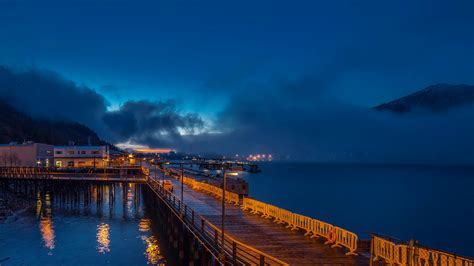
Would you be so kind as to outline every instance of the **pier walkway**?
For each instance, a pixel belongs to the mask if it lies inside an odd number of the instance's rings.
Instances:
[[[324,244],[323,240],[305,237],[302,232],[286,229],[283,225],[272,222],[272,220],[263,218],[258,215],[243,211],[240,207],[226,203],[226,210],[225,232],[232,237],[265,253],[292,265],[369,265],[369,258],[360,253],[359,256],[346,256],[344,251],[329,246]],[[190,187],[184,184],[184,203],[200,215],[220,229],[221,219],[221,200],[199,191],[194,190]],[[181,183],[173,178],[167,177],[173,184],[175,196],[179,198],[181,194]]]

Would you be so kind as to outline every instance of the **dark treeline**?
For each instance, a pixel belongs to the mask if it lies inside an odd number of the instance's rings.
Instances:
[[[20,112],[4,101],[0,101],[0,143],[31,141],[56,145],[67,145],[69,141],[73,141],[77,145],[103,145],[107,144],[106,142],[101,140],[95,132],[89,128],[81,124],[75,122],[61,121],[57,121],[42,119],[34,119]]]

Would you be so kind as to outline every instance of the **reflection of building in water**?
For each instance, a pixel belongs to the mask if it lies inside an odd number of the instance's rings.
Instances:
[[[105,223],[101,223],[101,224],[97,226],[97,243],[98,241],[97,248],[99,253],[103,254],[109,252],[110,252],[110,229],[109,225]]]
[[[150,236],[146,235],[142,235],[141,238],[146,244],[146,249],[144,254],[147,256],[148,262],[149,264],[156,265],[165,265],[164,262],[165,262],[164,258],[161,254],[157,239],[152,235]],[[139,229],[139,231],[143,232],[147,232],[150,231],[151,222],[150,219],[142,218],[139,223],[138,225]]]
[[[139,231],[144,232],[146,232],[150,230],[150,223],[151,225],[150,219],[144,218],[142,218],[139,223],[138,228],[139,226]]]
[[[37,213],[39,209],[41,211],[39,227],[42,237],[45,249],[46,247],[49,251],[48,254],[52,256],[52,251],[55,247],[55,235],[53,223],[52,219],[51,202],[51,198],[48,192],[45,196],[45,204],[37,203]]]
[[[139,198],[140,190],[140,186],[135,184],[136,183],[127,183],[122,185],[120,185],[122,189],[122,197],[123,213],[123,217],[139,217],[141,211],[140,206],[140,196]]]

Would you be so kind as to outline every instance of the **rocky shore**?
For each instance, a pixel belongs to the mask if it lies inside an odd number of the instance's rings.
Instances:
[[[17,195],[16,194],[9,191],[4,191],[0,190],[0,223],[3,223],[6,219],[8,217],[18,212],[22,211],[31,206],[32,202],[32,200],[31,199],[27,199]]]

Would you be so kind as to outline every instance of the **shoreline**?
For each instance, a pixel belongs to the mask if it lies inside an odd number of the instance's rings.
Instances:
[[[26,211],[30,207],[32,206],[33,200],[27,198],[23,198],[19,195],[15,195],[14,193],[0,189],[0,208],[4,208],[0,210],[0,225],[4,223],[9,219],[17,216]]]

